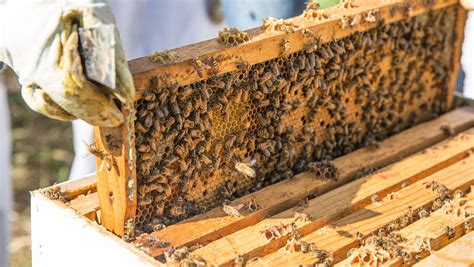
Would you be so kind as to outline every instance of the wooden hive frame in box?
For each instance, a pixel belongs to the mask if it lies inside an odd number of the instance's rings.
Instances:
[[[311,265],[323,262],[337,265],[358,264],[364,258],[371,265],[412,265],[418,262],[425,266],[463,264],[468,267],[474,260],[472,253],[473,206],[474,136],[474,110],[472,106],[458,108],[430,121],[416,126],[380,141],[379,148],[363,148],[333,160],[340,173],[340,179],[336,181],[317,177],[311,172],[300,173],[291,180],[285,180],[230,202],[229,206],[245,205],[238,216],[228,216],[220,207],[150,234],[142,234],[131,243],[125,242],[99,225],[100,210],[95,177],[67,182],[32,192],[33,261],[35,265],[62,266],[74,256],[73,266],[83,266],[89,264],[119,266],[125,265],[142,266],[160,266],[160,256],[165,252],[168,265],[219,266],[244,265],[282,266]],[[254,204],[256,211],[246,209],[250,202]],[[378,171],[368,173],[371,168]],[[76,257],[79,250],[82,257]],[[316,196],[309,200],[308,195]]]
[[[237,46],[227,47],[214,40],[195,44],[173,50],[179,57],[179,62],[164,64],[153,63],[147,58],[132,60],[130,64],[137,90],[137,107],[125,111],[129,120],[122,127],[111,129],[99,128],[95,130],[96,146],[110,154],[112,158],[98,159],[97,188],[100,200],[101,224],[117,235],[132,238],[136,232],[153,232],[153,224],[171,224],[215,207],[227,199],[235,198],[308,169],[308,163],[328,157],[340,156],[369,143],[374,139],[379,140],[450,109],[459,66],[460,51],[466,13],[455,0],[377,1],[367,0],[355,1],[345,0],[337,7],[322,11],[307,9],[305,15],[286,20],[283,27],[269,25],[267,30],[259,28],[247,31],[250,40]],[[191,90],[191,108],[207,109],[200,119],[209,123],[201,128],[198,122],[187,122],[184,114],[189,104],[181,98],[187,90]],[[257,176],[239,174],[234,168],[235,163],[249,163],[256,159]],[[262,213],[244,224],[249,225],[263,219]],[[243,154],[235,143],[235,139],[242,139]],[[212,87],[208,100],[201,90]],[[178,153],[183,143],[186,148],[185,157]],[[216,153],[218,144],[223,144],[224,152]],[[241,101],[242,95],[247,93],[251,95],[247,101]],[[212,141],[198,141],[201,135]],[[212,133],[213,129],[220,129],[223,133]],[[256,144],[249,143],[250,136],[255,139]],[[336,174],[328,174],[329,178],[337,178]],[[227,86],[229,79],[236,83]],[[210,101],[203,107],[202,100]],[[231,125],[227,123],[232,120],[238,121]],[[203,155],[211,161],[208,165]],[[169,123],[174,130],[166,128]]]

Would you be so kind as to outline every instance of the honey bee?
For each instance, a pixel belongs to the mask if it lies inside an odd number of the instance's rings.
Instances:
[[[280,55],[281,56],[288,52],[290,48],[290,41],[287,39],[283,39],[281,44],[282,48],[282,52],[281,50]]]
[[[161,109],[163,113],[164,117],[168,117],[169,115],[169,111],[167,107],[163,106]]]
[[[246,164],[241,162],[237,162],[235,165],[235,169],[241,173],[247,176],[254,178],[256,177],[256,173],[255,170]]]
[[[455,237],[456,233],[454,228],[450,226],[445,226],[444,231],[448,237],[448,239],[450,239],[454,237]]]
[[[240,210],[242,209],[244,205],[242,204],[240,204],[236,206],[235,207],[230,205],[224,204],[223,205],[223,210],[228,216],[235,217],[240,217],[241,215],[239,211]]]
[[[150,152],[151,149],[150,146],[149,146],[145,144],[142,144],[137,147],[137,151],[144,153],[146,153]]]
[[[241,100],[243,103],[247,103],[248,102],[250,97],[249,90],[245,89],[242,90]]]
[[[188,161],[187,161],[184,159],[180,160],[177,163],[179,167],[179,170],[182,172],[186,172],[188,169],[189,165]]]
[[[114,140],[114,137],[110,134],[109,134],[105,136],[105,142],[107,146],[113,149],[115,149],[120,148],[121,142],[120,140]]]
[[[145,127],[147,129],[151,128],[151,125],[152,127],[154,121],[153,118],[153,113],[151,112],[144,118],[143,123],[143,127]]]
[[[175,129],[176,130],[171,131],[165,138],[167,143],[170,143],[174,141],[178,135],[179,133],[179,131]]]
[[[379,203],[381,201],[380,197],[376,194],[375,194],[371,196],[371,199],[372,203]]]
[[[199,77],[202,78],[203,76],[203,68],[205,67],[203,63],[200,59],[196,58],[195,57],[192,61],[192,65],[195,69]]]
[[[224,145],[226,149],[228,149],[232,148],[236,139],[236,135],[234,134],[230,134],[226,139]]]
[[[108,172],[112,170],[112,168],[116,168],[118,167],[112,155],[105,151],[104,151],[97,147],[96,143],[88,144],[83,140],[83,142],[86,146],[88,152],[98,158],[102,161],[98,169],[98,172],[102,171],[104,166]]]
[[[225,163],[227,163],[231,161],[233,156],[234,156],[234,150],[230,149],[225,149],[227,150],[224,150],[222,158]]]
[[[241,60],[235,63],[238,69],[242,71],[247,71],[250,67],[249,63],[245,61],[241,58],[239,59]]]
[[[258,145],[258,147],[266,157],[270,157],[271,155],[270,149],[269,149],[271,145],[267,142],[263,142]]]
[[[193,94],[194,90],[189,86],[186,86],[184,87],[180,90],[179,95],[181,100],[185,100],[190,96]]]
[[[276,62],[272,62],[270,65],[271,70],[273,74],[275,77],[280,75],[279,67],[277,63]]]
[[[181,112],[177,103],[175,102],[173,102],[172,105],[171,104],[173,114],[178,116],[179,114],[180,116]]]
[[[219,89],[225,89],[226,85],[227,84],[223,81],[215,79],[212,79],[210,84],[211,86],[211,87]]]
[[[257,106],[260,108],[262,108],[266,107],[270,105],[270,100],[268,99],[263,100],[259,101]]]

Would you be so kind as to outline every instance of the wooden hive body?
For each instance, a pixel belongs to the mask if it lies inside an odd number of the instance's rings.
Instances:
[[[431,119],[450,109],[458,69],[465,14],[456,1],[345,1],[340,6],[324,11],[307,10],[305,14],[286,21],[291,27],[285,31],[248,30],[250,41],[233,47],[226,47],[215,40],[208,41],[173,50],[180,56],[179,62],[159,65],[146,58],[131,61],[130,65],[138,92],[135,107],[125,111],[129,120],[123,127],[114,129],[96,129],[96,145],[113,156],[112,168],[98,168],[97,188],[101,205],[101,224],[116,234],[132,238],[136,233],[151,232],[156,224],[172,224],[220,205],[226,200],[231,200],[308,170],[308,163],[341,156],[363,146],[397,133],[417,123]],[[234,164],[253,162],[256,178],[237,172]],[[98,159],[98,166],[103,166],[102,159]]]
[[[343,266],[364,262],[369,266],[391,265],[452,266],[470,266],[474,261],[472,250],[473,209],[474,203],[473,187],[474,183],[474,107],[465,107],[456,109],[428,122],[420,124],[380,141],[378,148],[362,148],[333,160],[341,175],[338,181],[317,177],[311,172],[298,173],[293,179],[279,182],[228,203],[232,207],[243,205],[239,216],[229,216],[219,207],[149,234],[144,232],[132,242],[126,242],[101,226],[101,210],[95,176],[67,182],[32,192],[32,249],[34,266],[75,266],[93,265],[124,266],[161,266],[166,259],[166,266],[256,266],[288,266],[321,264]]]

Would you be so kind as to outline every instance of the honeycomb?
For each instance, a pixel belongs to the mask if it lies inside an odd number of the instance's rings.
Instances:
[[[154,52],[149,56],[150,60],[154,62],[159,64],[172,63],[177,62],[180,58],[178,54],[177,53],[173,51],[166,50],[164,51]]]
[[[250,66],[241,63],[238,70],[183,86],[174,85],[170,82],[165,86],[157,86],[157,77],[152,79],[150,87],[136,103],[137,114],[136,127],[138,202],[136,221],[139,231],[152,232],[154,224],[171,224],[220,205],[226,200],[231,200],[292,176],[310,168],[331,178],[338,178],[331,166],[329,160],[385,138],[423,121],[431,119],[447,110],[447,100],[452,59],[456,15],[455,6],[441,10],[434,11],[388,25],[381,23],[375,28],[321,45],[316,49],[307,49]],[[250,164],[257,175],[245,175],[236,169],[236,163]],[[317,160],[322,164],[309,164]]]
[[[219,32],[218,38],[218,42],[227,46],[234,46],[240,44],[241,44],[250,40],[248,33],[240,31],[239,29],[235,28],[224,28],[223,30]]]

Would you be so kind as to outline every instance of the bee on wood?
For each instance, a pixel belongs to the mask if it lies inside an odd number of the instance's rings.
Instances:
[[[376,194],[375,194],[371,196],[371,201],[373,204],[378,203],[381,201],[380,197]]]
[[[451,127],[447,125],[443,125],[442,127],[441,125],[441,129],[445,135],[449,136],[453,136],[455,133],[452,127]]]
[[[297,212],[295,212],[293,217],[295,222],[300,221],[304,222],[308,222],[312,220],[310,215],[305,213]]]
[[[245,258],[240,255],[238,255],[234,260],[234,266],[238,267],[243,266],[241,267],[245,266]]]
[[[290,41],[287,39],[283,39],[281,44],[282,48],[282,52],[281,50],[280,55],[281,56],[288,52],[290,48]]]
[[[448,237],[448,239],[454,238],[456,234],[455,229],[453,227],[449,226],[445,226],[444,231]]]
[[[240,204],[234,207],[235,206],[228,205],[224,203],[223,206],[223,210],[228,216],[235,217],[240,217],[241,215],[239,211],[240,210],[242,209],[244,205],[242,204]]]
[[[189,117],[193,110],[193,106],[191,102],[190,101],[186,103],[184,108],[182,112],[183,117],[185,118]]]
[[[192,65],[195,69],[199,77],[202,78],[203,76],[203,68],[205,68],[204,64],[200,59],[196,58],[195,57],[192,61]]]
[[[133,218],[131,218],[127,220],[124,226],[125,235],[129,238],[133,238],[135,235],[135,223]]]
[[[102,160],[102,161],[98,169],[99,173],[101,170],[102,172],[104,165],[107,171],[111,171],[113,167],[114,168],[117,168],[117,165],[112,155],[107,152],[102,150],[97,147],[96,143],[88,144],[83,140],[83,142],[86,146],[88,152],[98,158]]]
[[[191,178],[194,172],[195,168],[195,166],[191,165],[192,166],[188,166],[188,168],[184,175],[188,178]]]
[[[109,134],[105,136],[105,142],[107,146],[113,149],[121,148],[120,147],[121,141],[119,140],[115,140],[114,137],[110,134]]]
[[[472,225],[471,221],[468,219],[464,221],[463,225],[466,233],[472,231],[473,228]]]
[[[209,66],[210,71],[212,75],[214,75],[218,73],[219,71],[218,61],[213,57],[211,57],[211,58],[207,63]]]
[[[241,60],[235,63],[238,69],[242,71],[247,71],[250,67],[249,63],[246,61],[245,61],[241,58],[239,59]]]
[[[364,236],[361,232],[357,231],[355,236],[357,240],[359,243],[359,244],[363,244]]]

